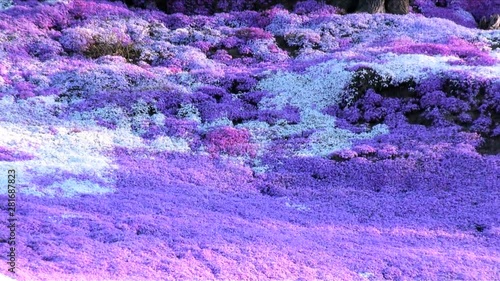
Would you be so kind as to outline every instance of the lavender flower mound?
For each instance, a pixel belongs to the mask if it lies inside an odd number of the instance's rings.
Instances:
[[[499,0],[411,0],[408,15],[354,12],[343,7],[348,1],[184,1],[16,0],[0,2],[0,168],[7,182],[7,171],[15,171],[16,205],[12,212],[7,204],[11,194],[5,186],[0,190],[2,231],[1,235],[0,280],[382,280],[500,280],[500,30],[494,27],[500,11]],[[10,212],[16,216],[15,239],[8,231]],[[14,267],[7,253],[15,251]]]

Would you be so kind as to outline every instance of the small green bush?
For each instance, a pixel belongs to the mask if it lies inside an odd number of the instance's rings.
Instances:
[[[139,60],[141,53],[135,44],[131,43],[123,43],[107,42],[104,40],[100,40],[97,38],[94,43],[90,45],[83,53],[87,57],[96,58],[108,55],[118,56],[122,56],[130,62],[135,62]]]

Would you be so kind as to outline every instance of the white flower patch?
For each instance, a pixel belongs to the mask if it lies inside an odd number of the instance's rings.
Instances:
[[[490,55],[494,58],[500,61],[500,49],[496,49],[496,50],[491,52]],[[498,67],[495,68],[498,69]]]
[[[131,119],[130,117],[131,128],[135,128],[135,132],[139,135],[141,135],[145,133],[150,124],[156,124],[154,118],[148,114],[149,108],[148,104],[144,100],[140,99],[132,106],[133,115]]]
[[[207,42],[214,45],[220,42],[223,37],[222,32],[219,30],[208,27],[204,27],[199,31],[195,31],[193,35],[195,41],[202,41]]]
[[[376,71],[380,76],[392,78],[392,82],[396,84],[407,81],[411,79],[417,83],[431,75],[437,75],[449,71],[451,67],[448,63],[454,60],[458,60],[457,58],[450,56],[432,56],[421,54],[402,54],[400,55],[392,53],[381,55],[380,59],[384,61],[384,64],[374,63],[366,63],[366,65]]]
[[[192,104],[182,104],[180,109],[178,111],[177,116],[181,118],[192,120],[197,121],[195,122],[201,123],[201,118],[199,110]]]
[[[149,62],[145,64],[149,71],[154,71],[160,66],[150,67],[149,64],[163,64],[163,62],[166,58],[170,58],[174,56],[174,52],[175,46],[168,42],[164,41],[155,41],[148,44],[141,44],[136,46],[140,52],[140,56],[139,59],[144,62]],[[169,68],[164,67],[160,68],[168,69]],[[173,71],[169,69],[169,72]],[[171,73],[167,74],[170,75]]]
[[[302,22],[302,18],[298,15],[289,13],[289,11],[281,10],[271,17],[271,22],[266,28],[266,30],[274,34],[272,35],[283,36],[288,31],[299,26]]]
[[[193,29],[191,28],[180,28],[173,30],[170,32],[169,41],[174,44],[186,44],[190,43],[192,35],[193,35]]]
[[[52,83],[64,92],[79,94],[83,96],[87,96],[106,91],[118,92],[133,91],[143,91],[160,89],[165,88],[170,88],[172,84],[166,79],[167,77],[157,75],[139,66],[119,61],[115,61],[111,64],[99,64],[82,66],[81,69],[73,69],[56,74],[52,79]],[[100,61],[105,61],[106,57]]]
[[[260,60],[268,62],[278,62],[287,60],[289,58],[287,54],[284,52],[271,52],[268,45],[273,44],[271,40],[252,40],[252,41],[248,43],[248,45],[251,50],[252,54],[254,54],[254,57]]]
[[[127,33],[127,25],[129,21],[118,17],[111,17],[105,20],[94,18],[89,19],[85,22],[85,26],[95,32],[94,34],[101,37],[107,40],[104,42],[111,43],[124,43],[131,42],[130,38]]]
[[[335,128],[335,119],[320,112],[327,106],[336,103],[343,99],[348,99],[346,88],[352,77],[352,73],[344,69],[350,65],[342,61],[331,60],[308,68],[303,74],[290,72],[279,72],[263,80],[258,84],[257,88],[271,92],[274,96],[262,99],[259,105],[264,109],[281,109],[287,105],[298,107],[301,115],[301,122],[295,125],[279,124],[270,127],[267,137],[283,137],[299,133],[308,130],[317,130],[310,137],[309,146],[303,150],[297,151],[297,155],[309,156],[318,155],[324,156],[334,151],[350,147],[352,140],[357,139],[373,138],[377,135],[388,133],[388,127],[384,125],[375,126],[370,133],[356,134],[350,131]],[[410,54],[398,55],[390,53],[379,56],[379,62],[363,62],[366,66],[371,68],[383,77],[390,78],[393,84],[397,84],[411,80],[418,83],[428,77],[467,70],[472,75],[482,78],[494,78],[500,76],[500,69],[496,66],[470,66],[450,65],[450,62],[460,60],[454,57],[440,56],[430,56],[422,54]]]
[[[57,133],[53,133],[46,127],[23,125],[5,122],[0,122],[0,146],[14,149],[21,152],[29,153],[35,157],[31,160],[10,162],[0,161],[0,169],[16,169],[16,173],[21,174],[20,182],[27,188],[20,191],[37,195],[50,195],[53,190],[38,186],[31,182],[34,177],[52,177],[66,172],[75,175],[83,175],[97,178],[111,185],[110,174],[116,167],[105,154],[114,147],[113,136],[104,130],[92,129],[67,128],[60,126],[54,127]],[[103,187],[97,190],[110,190]]]
[[[482,30],[478,33],[477,37],[482,38],[485,42],[489,42],[491,44],[500,43],[500,30]]]
[[[100,108],[96,108],[91,111],[77,112],[73,112],[70,116],[70,120],[81,121],[85,120],[84,122],[89,125],[96,125],[96,123],[92,120],[96,119],[100,119],[116,124],[117,128],[124,128],[130,130],[131,128],[131,122],[130,118],[125,118],[125,113],[122,108],[114,105],[110,105]]]
[[[258,147],[257,156],[261,155],[267,151],[268,146],[271,142],[270,139],[288,137],[292,135],[296,135],[308,130],[318,130],[309,137],[310,143],[294,153],[297,156],[326,156],[335,151],[348,148],[352,145],[352,140],[359,139],[369,139],[381,134],[389,133],[387,125],[377,125],[373,127],[372,131],[358,134],[344,129],[335,128],[335,118],[324,114],[316,110],[305,110],[302,114],[302,121],[298,124],[289,124],[285,121],[276,123],[276,125],[271,126],[265,122],[257,121],[251,121],[238,125],[237,128],[244,128],[249,130],[252,136],[252,142],[259,143]]]
[[[80,194],[105,194],[113,191],[111,188],[103,187],[97,184],[87,180],[82,180],[68,179],[60,183],[55,183],[51,185],[44,188],[44,193],[50,196],[56,196],[60,194],[64,197],[73,197]]]
[[[175,85],[182,89],[185,89],[185,92],[192,92],[193,90],[205,85],[205,84],[198,81],[197,80],[191,73],[184,71],[183,71],[169,77],[169,81],[178,85]]]
[[[324,34],[322,34],[320,42],[318,43],[322,50],[326,52],[330,52],[338,50],[340,47],[339,41],[330,33],[328,32],[324,32]],[[352,36],[351,39],[352,37],[354,41],[354,39]]]
[[[152,149],[155,151],[184,152],[190,152],[191,150],[187,141],[181,138],[173,138],[166,136],[160,136],[151,142],[150,147]]]
[[[308,211],[311,209],[307,206],[302,204],[297,204],[289,202],[285,202],[285,206],[287,206],[287,207],[295,209],[299,211]]]
[[[368,280],[366,281],[373,280],[375,279],[375,274],[374,274],[370,272],[359,272],[358,275],[364,279],[362,280]]]
[[[190,70],[202,70],[218,72],[223,70],[223,65],[212,60],[207,58],[206,54],[200,51],[199,49],[188,46],[183,46],[175,48],[175,57],[186,63],[184,66]]]
[[[161,41],[167,41],[171,35],[170,34],[170,29],[167,28],[163,23],[157,22],[152,22],[154,23],[150,23],[148,27],[149,29],[150,38],[154,40]]]
[[[118,128],[118,129],[114,131],[110,131],[113,139],[113,143],[118,147],[123,147],[131,149],[141,148],[145,147],[145,145],[142,138],[132,133],[132,131],[128,128]]]
[[[460,60],[458,58],[450,56],[430,56],[422,54],[405,54],[399,55],[392,53],[386,53],[379,58],[385,62],[383,64],[375,63],[364,63],[374,70],[380,75],[384,77],[391,77],[393,85],[413,79],[417,84],[423,79],[446,73],[460,72],[467,71],[471,76],[483,79],[493,79],[500,76],[500,68],[498,65],[488,66],[474,66],[450,65],[449,62]]]
[[[311,48],[303,48],[295,59],[295,61],[299,62],[301,61],[305,61],[317,59],[324,58],[326,54],[323,51]]]
[[[268,137],[270,129],[270,125],[266,122],[252,120],[241,124],[237,124],[236,128],[242,128],[246,129],[251,132],[252,136],[252,138],[260,143],[268,140]],[[230,122],[227,124],[232,124],[232,122],[226,118],[226,120]]]
[[[163,126],[165,124],[166,116],[160,112],[158,112],[151,116],[151,120],[155,125],[159,126]]]
[[[251,137],[251,143],[259,144],[256,147],[256,157],[252,159],[251,158],[252,164],[251,170],[255,173],[260,174],[264,173],[269,169],[269,165],[264,165],[261,158],[268,150],[268,146],[271,142],[270,140],[276,133],[271,129],[272,127],[266,122],[252,120],[238,125],[234,128],[249,130]],[[228,126],[232,126],[232,122],[226,118],[228,122]]]
[[[398,26],[395,34],[389,27],[384,28],[386,34],[392,35],[394,37],[404,34],[412,38],[417,41],[436,42],[442,42],[442,41],[452,37],[457,37],[469,40],[475,37],[476,33],[474,29],[469,28],[459,25],[452,21],[446,19],[434,17],[432,18],[422,18],[420,15],[410,14],[403,17],[395,15],[384,14],[384,18],[391,18]],[[422,30],[433,30],[433,32],[422,32]]]
[[[308,130],[317,131],[309,137],[310,141],[308,146],[294,153],[300,156],[325,156],[334,151],[350,147],[354,139],[370,138],[388,132],[387,126],[380,125],[369,133],[357,134],[347,130],[335,128],[335,118],[321,112],[326,106],[337,103],[345,96],[345,89],[351,80],[352,74],[344,68],[348,65],[344,62],[335,60],[331,60],[306,69],[304,74],[285,72],[280,72],[260,82],[257,87],[262,90],[266,90],[274,94],[274,97],[262,99],[260,103],[261,108],[274,109],[281,109],[287,105],[299,107],[302,121],[298,124],[277,124],[269,128],[267,137],[283,137],[301,133]]]
[[[145,149],[157,151],[174,151],[185,152],[189,151],[189,146],[186,140],[178,138],[167,139],[159,138],[149,144],[144,143],[143,139],[131,132],[131,121],[124,118],[121,109],[110,107],[73,115],[69,120],[62,120],[53,115],[54,111],[59,109],[61,104],[54,101],[54,96],[37,97],[15,102],[10,95],[0,100],[0,109],[3,113],[0,119],[0,146],[21,153],[32,155],[34,159],[9,162],[0,160],[0,170],[15,169],[19,179],[20,192],[40,196],[71,196],[84,193],[101,194],[105,192],[112,192],[113,181],[111,176],[117,167],[112,163],[114,159],[109,156],[113,149],[117,147],[123,147],[131,149]],[[98,116],[107,116],[108,120],[115,118],[119,125],[116,131],[97,126],[92,119]],[[58,179],[55,183],[49,186],[38,186],[33,180],[39,177]],[[73,178],[59,179],[66,173],[77,176],[89,176],[105,184]],[[152,122],[162,123],[163,116],[157,114],[150,117]],[[138,103],[137,111],[142,112],[143,107]],[[0,194],[6,193],[3,189]]]
[[[65,105],[55,102],[56,96],[52,95],[50,96],[39,96],[24,100],[18,100],[16,103],[13,96],[6,96],[0,99],[0,109],[2,113],[0,117],[0,121],[22,124],[27,124],[34,125],[42,123],[47,124],[62,124],[63,122],[55,116],[56,114],[64,109]]]
[[[349,149],[352,145],[352,140],[359,139],[370,139],[382,134],[388,134],[389,130],[388,126],[384,124],[377,124],[371,131],[358,134],[351,132],[352,131],[332,127],[316,132],[309,137],[309,146],[295,153],[298,156],[327,156],[332,152],[344,149]]]
[[[122,128],[114,131],[98,127],[85,126],[83,122],[74,122],[72,126],[52,126],[52,131],[46,126],[26,126],[5,122],[0,122],[0,147],[12,148],[16,151],[30,154],[34,156],[33,160],[16,161],[12,162],[0,161],[0,170],[15,169],[18,176],[22,193],[38,196],[74,196],[78,194],[102,194],[113,191],[112,187],[114,183],[111,176],[117,167],[108,155],[115,147],[123,147],[131,149],[137,149],[142,148],[154,151],[166,151],[189,152],[190,148],[186,140],[179,138],[158,137],[148,145],[139,137],[133,134],[130,130]],[[38,177],[55,177],[59,178],[65,173],[80,176],[88,176],[93,177],[105,183],[104,186],[88,180],[80,180],[73,178],[69,178],[62,181],[57,181],[49,186],[39,186],[32,181]],[[0,194],[4,194],[7,190],[1,190]]]
[[[13,279],[3,274],[0,274],[0,280],[5,281],[14,281],[17,279]]]
[[[145,40],[149,37],[149,22],[145,20],[138,18],[131,18],[126,22],[127,32],[127,33],[134,42],[141,42]]]
[[[0,0],[0,11],[8,9],[14,5],[13,1],[11,0]]]
[[[232,127],[233,125],[232,121],[230,120],[226,117],[222,117],[210,122],[206,122],[200,125],[200,127],[199,127],[202,132],[207,132],[213,129],[221,127],[225,127],[227,126]]]
[[[306,73],[302,74],[290,72],[279,72],[272,76],[259,82],[257,88],[274,93],[276,96],[272,98],[265,98],[259,103],[263,108],[272,109],[281,109],[287,105],[295,106],[303,110],[313,108],[320,110],[331,104],[339,102],[342,97],[345,88],[350,81],[352,74],[344,68],[348,65],[343,62],[335,60],[331,60],[308,68]]]
[[[330,17],[332,18],[314,24],[307,22],[303,27],[322,33],[321,45],[324,50],[334,50],[339,38],[350,38],[355,45],[352,49],[362,53],[366,51],[365,48],[375,43],[386,42],[390,39],[407,36],[416,42],[421,42],[446,43],[447,39],[454,37],[462,38],[469,41],[473,39],[477,33],[475,30],[458,25],[451,21],[445,19],[435,18],[425,18],[420,15],[410,14],[404,16],[387,14],[376,14],[372,15],[364,13],[356,13],[342,16],[336,15]],[[431,30],[434,32],[422,32],[422,30]]]
[[[268,171],[269,170],[269,166],[268,165],[264,165],[263,166],[262,161],[260,158],[256,158],[254,159],[253,160],[252,167],[251,167],[253,172],[256,174],[262,174]]]
[[[65,49],[73,51],[80,52],[87,50],[94,41],[93,37],[94,37],[95,33],[92,29],[83,27],[76,27],[72,28],[68,28],[64,30],[62,35],[59,40],[61,44]]]
[[[166,118],[164,114],[160,113],[156,113],[152,115],[148,114],[149,106],[144,100],[140,100],[131,106],[133,113],[131,117],[127,116],[123,109],[121,107],[114,105],[109,105],[102,108],[97,108],[90,111],[78,112],[72,113],[70,118],[73,122],[77,122],[81,124],[85,124],[88,126],[94,126],[98,124],[93,120],[100,119],[116,125],[117,130],[132,133],[132,128],[135,128],[135,135],[136,139],[140,135],[146,132],[147,128],[152,124],[159,126],[163,126]]]

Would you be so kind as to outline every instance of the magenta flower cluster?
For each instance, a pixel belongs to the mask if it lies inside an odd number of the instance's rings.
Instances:
[[[241,129],[237,129],[230,127],[222,127],[209,131],[206,135],[206,140],[208,152],[214,155],[218,155],[222,153],[227,155],[234,156],[248,155],[255,158],[256,151],[256,147],[251,142],[250,137],[251,137],[248,131]]]

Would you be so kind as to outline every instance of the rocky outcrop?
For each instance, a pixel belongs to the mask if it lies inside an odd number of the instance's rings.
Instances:
[[[483,16],[480,21],[479,23],[479,27],[482,29],[489,30],[500,29],[500,14],[495,14],[489,17]]]
[[[385,8],[388,13],[397,14],[408,14],[410,5],[409,4],[409,0],[386,0],[385,3]]]
[[[384,0],[360,0],[357,7],[356,11],[360,12],[377,13],[383,13],[387,10],[385,10]]]
[[[380,13],[405,14],[409,13],[409,0],[354,0],[350,1],[339,1],[346,3],[340,3],[337,1],[333,1],[332,5],[338,6],[344,8],[344,6],[351,7],[353,6],[357,8],[353,11],[348,9],[345,11],[352,12]]]

